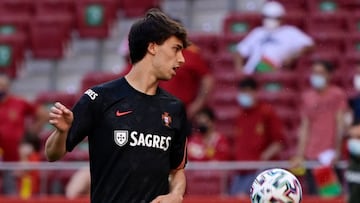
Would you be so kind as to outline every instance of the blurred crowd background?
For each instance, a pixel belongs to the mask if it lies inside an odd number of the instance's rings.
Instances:
[[[187,29],[192,45],[183,51],[186,63],[171,81],[159,85],[185,102],[191,127],[189,131],[188,152],[188,184],[187,193],[191,195],[224,195],[235,196],[248,195],[251,183],[258,172],[268,167],[283,167],[293,172],[303,184],[304,194],[329,197],[350,196],[349,203],[360,202],[350,194],[356,194],[360,185],[360,77],[360,2],[356,0],[281,0],[277,1],[251,0],[68,0],[0,0],[0,156],[3,163],[39,163],[44,162],[43,145],[53,128],[47,123],[47,108],[56,101],[60,101],[68,107],[72,107],[79,97],[90,87],[125,75],[131,66],[128,55],[127,34],[132,23],[150,8],[157,7],[176,20],[184,24]],[[70,198],[88,194],[88,167],[65,170],[41,170],[37,169],[7,168],[3,165],[0,172],[0,194],[25,198],[45,194],[65,195]],[[68,163],[89,161],[86,140],[63,159]],[[204,167],[195,164],[200,162],[215,164]]]

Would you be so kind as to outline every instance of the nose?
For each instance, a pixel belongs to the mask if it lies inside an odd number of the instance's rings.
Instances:
[[[179,50],[177,60],[180,65],[183,65],[185,63],[185,59],[181,50],[180,52]]]

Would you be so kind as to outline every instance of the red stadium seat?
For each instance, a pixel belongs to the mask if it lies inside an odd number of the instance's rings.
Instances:
[[[295,72],[291,71],[280,71],[282,70],[274,72],[260,74],[256,74],[256,79],[258,82],[261,88],[262,89],[266,89],[268,84],[271,83],[275,83],[279,84],[286,90],[295,90],[298,88],[297,85],[296,81],[297,75]]]
[[[351,33],[346,36],[345,44],[345,48],[346,52],[347,53],[351,55],[356,55],[356,54],[360,55],[360,32],[358,33]]]
[[[111,26],[116,8],[113,5],[113,0],[76,0],[77,26],[80,37],[85,38],[104,38],[108,37],[110,28]]]
[[[31,23],[31,49],[33,58],[50,59],[58,59],[63,57],[64,51],[69,38],[69,34],[71,25],[71,17],[64,15],[41,15],[35,17]]]
[[[223,31],[225,35],[237,35],[244,36],[257,26],[261,25],[261,15],[258,13],[254,13],[248,12],[250,13],[233,13],[226,16],[223,22]]]
[[[5,13],[17,14],[28,15],[32,15],[34,12],[34,1],[32,0],[1,0],[0,3],[0,11],[2,14]]]
[[[18,70],[22,64],[24,58],[25,42],[25,36],[21,33],[15,33],[17,34],[7,35],[0,35],[0,72],[4,73],[8,75],[12,78],[16,78]]]
[[[231,53],[235,52],[236,51],[236,47],[239,42],[244,39],[244,36],[242,35],[226,35],[221,37],[220,36],[219,44],[219,48],[220,52]]]
[[[259,99],[268,103],[274,106],[275,107],[285,107],[295,109],[299,106],[298,99],[297,91],[289,90],[284,90],[282,91],[275,92],[263,91],[259,91],[258,94]]]
[[[307,0],[307,5],[311,13],[323,12],[324,13],[333,13],[340,12],[344,10],[343,0]]]
[[[6,34],[7,35],[16,33],[20,33],[24,34],[25,40],[26,45],[28,46],[30,42],[29,41],[29,32],[30,34],[29,27],[31,18],[29,15],[21,14],[2,13],[0,16],[0,35]]]
[[[36,1],[35,2],[35,11],[36,15],[38,15],[47,14],[45,15],[54,14],[61,15],[61,14],[69,16],[71,16],[72,27],[76,26],[75,25],[75,5],[74,0],[38,0]]]
[[[286,0],[277,0],[277,2],[281,3],[285,8],[287,13],[300,12],[306,12],[307,7],[306,6],[306,0],[294,0],[290,1]]]
[[[120,6],[123,12],[126,17],[138,17],[144,15],[147,10],[151,8],[160,8],[160,6],[161,0],[139,0],[135,1],[131,0],[120,0]]]
[[[227,183],[227,179],[225,175],[226,174],[219,171],[202,171],[196,170],[198,171],[186,171],[187,183],[186,195],[220,195],[224,193],[226,189]]]
[[[96,85],[106,82],[116,79],[121,75],[107,72],[89,72],[82,78],[81,83],[81,94],[87,90],[88,89]]]
[[[343,32],[309,32],[310,36],[312,36],[315,42],[315,48],[314,53],[322,53],[320,54],[327,53],[335,53],[340,54],[344,52],[345,46],[345,36]]]
[[[190,33],[188,37],[189,37],[190,41],[200,48],[202,54],[206,61],[207,60],[209,62],[213,59],[216,54],[218,54],[219,46],[219,36],[218,34],[200,33],[192,33],[194,32]]]
[[[46,92],[41,92],[37,94],[36,99],[35,98],[36,103],[45,105],[52,104],[56,102],[60,102],[69,108],[72,108],[75,103],[77,99],[77,98],[76,94],[64,92],[50,91],[44,91]]]
[[[295,26],[300,29],[303,30],[305,29],[305,20],[304,22],[305,17],[307,17],[305,12],[287,12],[285,16],[284,17],[284,23],[286,24]]]
[[[359,35],[360,31],[360,8],[359,11],[354,12],[350,13],[349,12],[346,16],[347,26],[348,30],[352,33],[358,33]]]
[[[312,14],[306,16],[306,30],[309,32],[345,32],[346,30],[346,21],[343,14],[341,13],[334,14],[332,13],[310,13]]]

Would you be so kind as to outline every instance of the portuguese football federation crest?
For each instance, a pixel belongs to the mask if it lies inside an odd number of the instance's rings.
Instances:
[[[170,127],[170,125],[172,121],[172,119],[168,112],[164,112],[162,115],[162,119],[163,123],[166,127]]]
[[[115,130],[114,133],[114,139],[115,143],[119,146],[124,146],[128,141],[128,131],[124,130]]]

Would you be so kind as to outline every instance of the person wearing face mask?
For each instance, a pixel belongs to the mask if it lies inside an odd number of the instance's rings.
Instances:
[[[344,114],[347,107],[347,98],[344,91],[331,83],[331,75],[334,69],[333,65],[329,61],[318,60],[313,62],[312,67],[312,71],[309,78],[311,88],[303,92],[301,96],[301,105],[300,109],[301,117],[301,122],[299,130],[298,144],[295,157],[291,161],[291,167],[299,167],[303,166],[305,160],[310,161],[318,161],[322,165],[319,167],[328,167],[332,168],[341,157],[341,148],[345,125]],[[308,193],[313,194],[320,194],[319,186],[314,178],[315,171],[308,169],[305,177],[308,184]]]
[[[47,121],[47,111],[43,108],[29,102],[24,99],[10,93],[10,78],[6,74],[0,73],[0,148],[3,151],[2,160],[7,162],[12,161],[19,161],[19,155],[16,149],[18,148],[26,129],[30,133],[38,135],[40,132],[43,126]],[[3,193],[7,195],[14,194],[16,193],[15,179],[11,171],[6,171],[2,173],[3,177]],[[27,121],[29,118],[32,122],[27,125]]]
[[[281,68],[290,66],[298,58],[313,47],[314,43],[311,37],[306,34],[296,27],[291,25],[287,25],[283,24],[283,18],[285,14],[285,9],[281,4],[275,1],[269,1],[264,4],[261,12],[263,19],[262,26],[258,27],[253,30],[237,45],[235,54],[234,55],[234,60],[237,72],[244,74],[252,74],[256,72],[267,72],[279,70]]]
[[[347,147],[349,154],[349,164],[347,170],[346,170],[344,175],[349,187],[349,196],[347,202],[350,203],[356,203],[360,202],[360,195],[359,197],[360,189],[360,122],[357,122],[350,128],[348,132],[349,138],[347,141]]]
[[[237,101],[241,110],[235,121],[235,134],[233,145],[234,159],[237,161],[265,161],[277,159],[279,154],[283,148],[284,138],[284,130],[282,122],[271,105],[259,100],[257,97],[258,87],[257,81],[250,77],[245,77],[239,83],[238,88]],[[244,195],[248,193],[252,182],[256,176],[257,172],[253,170],[249,171],[238,171],[234,177],[233,175],[230,191],[230,195]]]
[[[210,108],[205,107],[198,112],[195,116],[194,120],[195,124],[195,131],[190,137],[188,143],[188,159],[191,161],[212,161],[216,160],[219,161],[223,161],[230,160],[230,148],[229,143],[226,137],[215,129],[215,116],[213,110]]]

